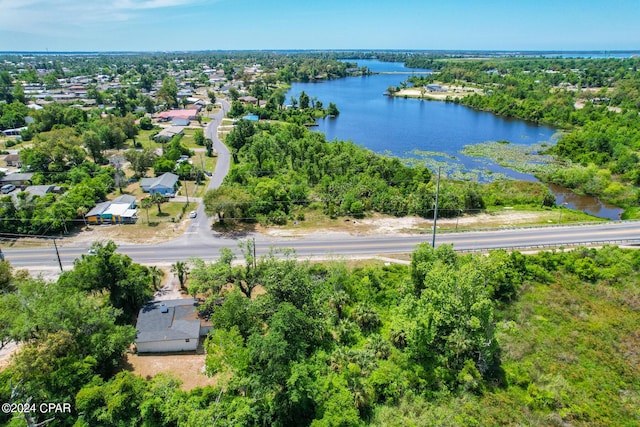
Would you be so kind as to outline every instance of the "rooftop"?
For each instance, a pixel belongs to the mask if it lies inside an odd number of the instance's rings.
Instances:
[[[175,300],[157,301],[148,303],[140,310],[136,326],[137,332],[136,342],[147,342],[164,341],[186,339],[198,339],[200,334],[200,319],[197,314],[196,305],[196,300],[193,298]]]

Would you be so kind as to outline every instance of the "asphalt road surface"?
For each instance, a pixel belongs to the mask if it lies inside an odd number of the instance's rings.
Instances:
[[[264,236],[251,234],[237,238],[224,238],[211,230],[192,238],[186,234],[172,241],[151,245],[121,245],[117,251],[129,255],[135,262],[147,265],[172,263],[194,257],[210,261],[217,258],[221,247],[227,247],[239,254],[238,242],[247,238],[255,238],[257,256],[263,255],[274,249],[293,248],[299,258],[320,257],[379,256],[406,253],[410,253],[418,243],[431,243],[431,233],[420,236],[375,236],[359,237],[336,233],[320,236],[296,238],[268,238]],[[593,225],[508,229],[475,232],[443,233],[437,236],[436,245],[453,244],[455,249],[461,251],[475,251],[500,248],[516,248],[521,249],[580,244],[632,244],[640,242],[640,222],[634,221],[619,222]],[[14,267],[31,269],[58,268],[58,263],[54,247],[53,243],[38,248],[4,249],[5,257]],[[88,247],[66,247],[59,247],[60,258],[65,270],[72,266],[73,260],[87,253]]]

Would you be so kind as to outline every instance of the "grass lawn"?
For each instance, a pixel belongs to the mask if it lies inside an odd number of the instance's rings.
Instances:
[[[149,218],[147,223],[147,210],[139,207],[138,210],[138,222],[132,225],[131,229],[137,229],[151,225],[151,229],[154,226],[164,222],[179,222],[182,218],[184,213],[193,210],[197,207],[197,203],[191,201],[188,205],[183,202],[167,202],[160,205],[161,212],[159,214],[157,204],[148,209]]]
[[[196,129],[189,128],[185,128],[184,131],[184,135],[180,141],[183,146],[189,149],[195,149],[199,148],[201,149],[205,147],[201,146],[200,146],[195,143],[194,140],[193,136]]]
[[[31,145],[32,141],[21,141],[21,142],[16,140],[16,137],[2,137],[4,138],[0,138],[0,150],[19,150],[26,147],[27,146]],[[9,147],[7,145],[8,142],[13,143],[18,142],[18,143]]]
[[[151,130],[140,130],[138,135],[136,136],[136,140],[140,142],[143,147],[148,147],[157,148],[161,147],[161,144],[157,143],[153,140],[152,135],[156,135],[157,131],[153,129]]]
[[[207,180],[203,180],[200,185],[196,185],[195,181],[182,181],[181,186],[177,194],[177,195],[181,196],[198,197],[203,197],[204,194],[207,187],[208,182]]]

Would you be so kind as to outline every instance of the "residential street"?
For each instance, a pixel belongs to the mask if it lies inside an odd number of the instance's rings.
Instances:
[[[225,100],[219,100],[222,106],[221,110],[211,116],[211,120],[205,130],[205,136],[212,140],[214,149],[217,153],[217,160],[215,169],[207,187],[207,190],[215,189],[221,186],[224,179],[228,173],[230,168],[230,153],[228,149],[218,137],[218,127],[231,105]],[[211,223],[213,219],[206,216],[202,199],[195,198],[191,199],[200,203],[196,209],[197,217],[191,220],[185,234],[177,240],[183,240],[187,242],[209,240],[214,233],[211,229]]]

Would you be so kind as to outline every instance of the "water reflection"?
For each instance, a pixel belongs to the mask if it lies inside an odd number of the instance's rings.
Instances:
[[[619,220],[623,212],[623,209],[601,201],[594,197],[579,195],[566,188],[553,184],[549,184],[549,189],[556,197],[556,203],[559,207],[563,205],[569,208],[582,211],[591,215],[612,220]]]

